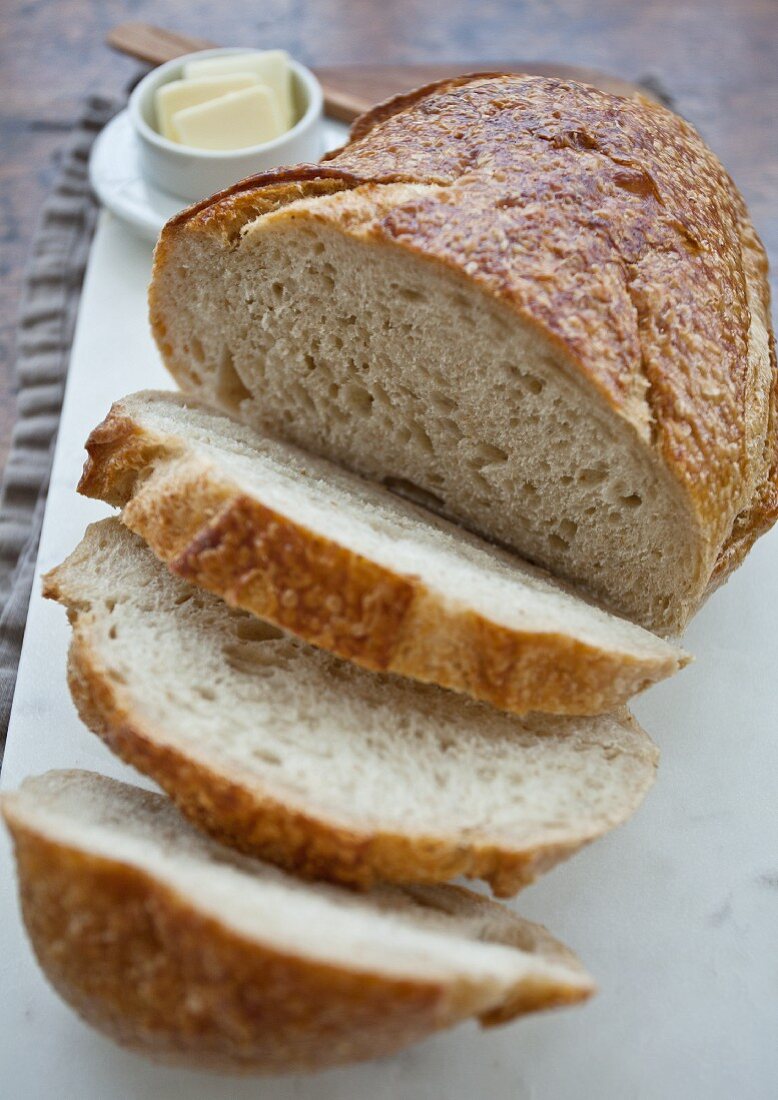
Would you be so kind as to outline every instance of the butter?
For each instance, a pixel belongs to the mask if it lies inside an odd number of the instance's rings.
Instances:
[[[253,73],[260,83],[272,89],[278,100],[282,120],[286,129],[293,127],[296,121],[292,95],[292,82],[288,54],[282,50],[269,50],[224,55],[210,58],[196,59],[189,62],[184,66],[184,77],[189,78],[199,78],[209,76],[223,76],[239,73]]]
[[[259,83],[256,74],[244,72],[221,76],[210,76],[194,79],[175,80],[158,87],[155,96],[157,130],[167,139],[180,142],[181,138],[173,122],[173,116],[186,108],[193,107],[233,92],[244,90]]]
[[[280,113],[276,97],[269,87],[259,84],[180,110],[173,115],[172,122],[183,144],[206,150],[235,150],[269,141],[281,135],[286,129]]]

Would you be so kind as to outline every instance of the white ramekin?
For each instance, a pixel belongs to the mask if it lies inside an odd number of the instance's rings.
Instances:
[[[129,114],[138,139],[141,171],[148,183],[173,195],[192,200],[201,199],[250,175],[288,164],[319,160],[322,152],[321,122],[323,101],[321,86],[312,72],[298,62],[291,60],[293,93],[299,120],[291,129],[272,141],[234,151],[216,151],[192,149],[170,141],[156,131],[154,98],[157,87],[181,77],[184,64],[190,60],[246,52],[246,48],[230,47],[195,52],[161,65],[141,80],[130,97]]]

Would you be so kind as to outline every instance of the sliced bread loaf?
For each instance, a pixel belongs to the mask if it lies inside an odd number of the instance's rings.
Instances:
[[[74,629],[69,662],[70,689],[83,719],[120,756],[162,785],[191,820],[225,842],[304,874],[366,886],[376,880],[436,882],[462,874],[486,879],[504,896],[631,815],[654,779],[657,753],[651,741],[628,715],[576,718],[537,716],[520,719],[439,688],[388,675],[375,675],[307,646],[170,574],[139,539],[113,518],[92,526],[73,555],[45,579],[45,593],[66,605]]]
[[[120,400],[86,443],[89,456],[79,491],[123,507],[123,518],[176,573],[310,642],[371,669],[391,671],[463,692],[514,712],[540,711],[574,714],[606,712],[687,662],[686,654],[637,626],[603,612],[515,558],[387,491],[283,443],[276,442],[182,395],[148,392]]]
[[[593,984],[574,956],[539,927],[521,920],[502,907],[456,887],[381,888],[363,897],[335,887],[306,885],[266,865],[232,853],[194,832],[165,798],[89,772],[52,772],[25,782],[17,793],[3,795],[2,811],[14,837],[24,920],[40,965],[56,990],[85,1020],[124,1045],[159,1060],[240,1073],[304,1070],[383,1056],[473,1015],[485,1023],[502,1023],[522,1013],[583,1000],[593,993]]]
[[[150,297],[152,326],[164,359],[181,386],[290,441],[370,477],[404,479],[431,495],[445,513],[592,591],[616,610],[662,633],[677,633],[711,587],[725,577],[778,514],[776,403],[778,394],[765,253],[731,178],[690,125],[655,102],[619,98],[579,84],[540,77],[492,74],[447,80],[381,105],[356,122],[349,143],[319,166],[303,165],[247,180],[171,219],[159,240]]]

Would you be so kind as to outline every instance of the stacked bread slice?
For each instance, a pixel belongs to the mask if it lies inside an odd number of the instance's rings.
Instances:
[[[688,658],[675,646],[583,600],[531,566],[384,489],[288,445],[259,434],[188,396],[145,392],[119,401],[87,442],[88,459],[79,490],[122,508],[122,518],[175,573],[313,644],[365,667],[433,682],[512,711],[582,714],[604,713],[683,665]]]
[[[654,779],[657,750],[627,712],[593,717],[515,716],[431,685],[370,673],[295,639],[173,576],[119,520],[109,519],[92,526],[73,555],[45,579],[45,593],[66,605],[73,629],[68,671],[71,690],[82,719],[117,753],[161,785],[194,823],[238,848],[304,874],[365,886],[377,881],[438,882],[462,874],[488,880],[497,894],[507,895],[589,841],[630,816]]]
[[[122,508],[119,516],[92,525],[69,558],[44,578],[44,594],[65,605],[73,629],[67,676],[79,714],[116,754],[160,785],[176,803],[84,773],[50,773],[5,801],[5,814],[16,840],[25,917],[38,958],[55,986],[86,1019],[125,1044],[155,1057],[237,1072],[308,1069],[383,1054],[470,1015],[490,1023],[589,996],[594,986],[576,960],[543,931],[446,882],[459,875],[483,879],[505,897],[631,815],[654,780],[657,750],[622,705],[631,695],[682,666],[688,657],[675,646],[597,607],[536,569],[385,489],[251,429],[184,395],[147,391],[118,401],[90,437],[80,491]]]

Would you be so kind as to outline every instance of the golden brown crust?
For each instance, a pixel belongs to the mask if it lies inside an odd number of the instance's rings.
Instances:
[[[735,519],[730,535],[721,550],[709,586],[709,592],[719,586],[742,561],[756,540],[772,527],[778,517],[778,369],[774,334],[771,327],[771,302],[767,254],[750,221],[744,202],[735,185],[730,182],[739,222],[752,328],[749,352],[753,373],[750,390],[765,390],[768,396],[766,411],[756,402],[752,417],[746,417],[753,439],[755,469],[763,471],[755,477],[756,485],[754,495],[745,508]]]
[[[419,181],[448,183],[447,195],[404,204],[374,227],[376,234],[460,268],[548,332],[617,411],[657,445],[713,527],[727,511],[731,524],[733,479],[744,478],[741,430],[748,317],[736,214],[727,175],[689,126],[659,105],[617,99],[587,87],[552,80],[484,78],[453,89],[444,86],[409,109],[388,118],[337,156],[335,163],[361,175],[389,172],[402,134],[402,164],[418,167]],[[704,383],[714,376],[720,391],[716,403],[704,399]]]
[[[146,438],[119,403],[86,444],[89,456],[78,490],[124,507],[123,519],[175,573],[314,644],[370,669],[396,673],[457,690],[517,714],[533,710],[563,714],[595,714],[610,711],[653,682],[677,670],[685,660],[674,652],[642,659],[620,652],[611,652],[563,634],[524,632],[503,627],[464,607],[448,604],[418,579],[396,574],[247,497],[209,468],[184,458],[155,437]],[[150,466],[137,478],[145,455]]]
[[[477,80],[483,79],[500,78],[502,74],[495,72],[473,72],[454,77],[444,78],[393,96],[375,105],[356,119],[351,126],[347,146],[363,139],[379,125],[388,119],[414,107],[430,95],[447,93]],[[323,159],[325,163],[336,159],[343,150],[339,149],[327,154]]]
[[[750,545],[776,519],[776,465],[754,461],[747,422],[763,412],[768,390],[754,378],[776,369],[767,359],[755,370],[749,327],[752,305],[767,295],[764,264],[752,260],[762,250],[738,194],[719,162],[688,123],[648,99],[623,99],[574,82],[529,76],[484,74],[440,82],[382,104],[355,123],[350,142],[329,158],[321,171],[341,170],[363,185],[395,180],[439,185],[378,214],[368,232],[372,238],[447,265],[480,285],[541,331],[658,458],[689,502],[690,522],[699,530],[700,594],[715,568],[717,581],[738,563]],[[214,226],[230,219],[230,198],[213,206]],[[197,227],[185,218],[163,232],[161,249],[170,235]],[[245,181],[240,197],[261,195],[263,184]],[[164,325],[163,310],[152,309],[154,326]],[[776,452],[771,428],[768,449]]]
[[[10,803],[3,810],[14,838],[24,921],[39,963],[53,986],[84,1020],[126,1046],[156,1060],[233,1073],[259,1073],[309,1070],[388,1055],[472,1014],[483,1012],[487,1023],[501,1022],[523,1012],[579,1001],[592,994],[591,986],[550,978],[534,987],[524,982],[498,1006],[485,1008],[483,993],[464,982],[399,979],[378,973],[351,971],[248,940],[206,914],[147,872],[52,839],[16,816]],[[494,940],[511,943],[508,922]]]
[[[342,169],[317,165],[302,164],[291,167],[282,167],[239,181],[225,189],[182,210],[167,223],[169,228],[185,224],[202,229],[218,225],[220,230],[225,226],[221,216],[226,215],[230,225],[239,219],[256,217],[279,208],[288,202],[334,192],[340,189],[358,186],[363,180]]]

